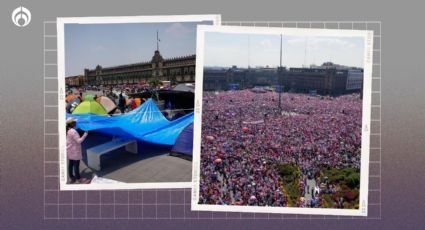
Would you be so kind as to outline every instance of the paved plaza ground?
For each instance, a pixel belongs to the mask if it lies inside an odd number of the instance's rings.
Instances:
[[[80,166],[81,176],[90,179],[96,176],[126,183],[143,183],[166,182],[190,182],[192,173],[192,161],[182,157],[170,155],[170,149],[159,146],[138,142],[138,153],[136,154],[125,151],[125,148],[120,148],[109,153],[101,157],[101,163],[102,169],[99,171],[95,171],[87,167],[85,157],[87,149],[108,141],[112,137],[94,132],[89,132],[89,137],[82,143],[83,159]]]

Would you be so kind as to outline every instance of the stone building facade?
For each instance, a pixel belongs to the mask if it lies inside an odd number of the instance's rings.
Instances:
[[[66,77],[66,84],[69,86],[91,86],[125,84],[135,84],[143,82],[148,82],[153,79],[156,79],[160,81],[169,81],[173,83],[180,83],[195,82],[195,73],[196,55],[193,55],[164,59],[158,50],[156,50],[151,60],[149,61],[131,64],[107,67],[103,67],[98,65],[93,69],[84,69],[84,75]]]

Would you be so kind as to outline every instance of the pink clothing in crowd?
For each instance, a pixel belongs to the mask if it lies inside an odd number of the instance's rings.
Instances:
[[[71,160],[82,160],[81,144],[85,139],[87,137],[87,133],[84,133],[84,134],[81,138],[78,133],[75,129],[72,128],[68,130],[67,135],[67,158]]]
[[[299,193],[303,195],[307,189],[314,194],[313,202],[307,199],[297,203],[297,207],[322,207],[321,194],[337,195],[341,190],[338,185],[329,184],[321,180],[321,167],[344,168],[350,167],[360,169],[361,145],[362,106],[362,100],[359,94],[345,95],[335,97],[321,96],[313,97],[305,94],[283,93],[281,98],[282,112],[277,108],[279,95],[274,92],[255,93],[248,90],[221,92],[204,92],[203,97],[202,135],[200,163],[200,204],[241,205],[268,206],[288,206],[288,195],[282,188],[282,181],[278,170],[275,166],[281,164],[293,164],[297,165],[301,173]],[[304,187],[310,178],[316,180],[316,184],[323,182],[322,192],[314,187],[308,189]]]

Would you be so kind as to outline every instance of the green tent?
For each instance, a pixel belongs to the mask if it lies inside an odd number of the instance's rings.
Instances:
[[[99,103],[95,101],[91,95],[87,95],[89,96],[85,96],[85,100],[76,107],[72,113],[73,114],[80,114],[89,113],[101,115],[107,115],[107,112],[105,108]]]
[[[92,95],[87,95],[85,96],[84,97],[84,101],[93,101],[94,100],[94,96]]]

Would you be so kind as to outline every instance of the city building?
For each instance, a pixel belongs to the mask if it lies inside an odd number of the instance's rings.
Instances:
[[[258,68],[239,68],[234,66],[231,68],[204,68],[203,90],[210,91],[217,91],[235,89],[241,89],[252,88],[256,86],[264,86],[275,85],[277,82],[277,69],[275,68],[264,67]]]
[[[208,91],[215,91],[235,89],[243,89],[252,88],[256,86],[271,86],[282,85],[284,91],[307,93],[314,92],[323,95],[338,95],[356,92],[361,92],[363,83],[363,69],[354,67],[349,67],[335,64],[327,61],[320,66],[313,65],[308,68],[271,68],[267,67],[255,68],[238,68],[234,66],[231,68],[204,68],[203,90]]]
[[[176,57],[165,59],[161,56],[159,50],[156,50],[151,60],[149,61],[124,65],[105,67],[98,65],[93,69],[84,69],[84,75],[66,77],[65,81],[67,85],[71,87],[86,86],[91,86],[125,84],[135,84],[143,82],[148,82],[154,79],[161,81],[169,81],[174,84],[180,83],[193,82],[195,81],[195,65],[196,55],[192,55],[180,57]]]
[[[281,68],[279,72],[280,80],[286,91],[307,93],[313,91],[317,92],[317,94],[326,95],[338,95],[356,92],[361,92],[363,83],[363,69],[359,68],[337,65],[330,62],[327,62],[320,66],[312,66],[309,68]]]
[[[78,75],[74,76],[69,76],[65,78],[65,81],[66,85],[71,86],[82,86],[84,83],[84,79],[83,81],[84,76],[82,75]]]

